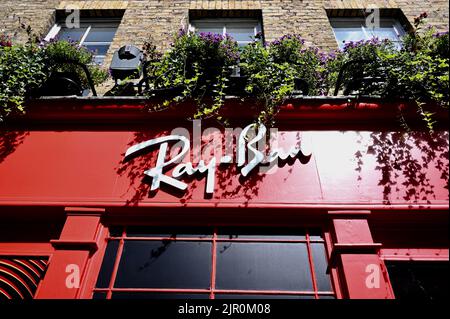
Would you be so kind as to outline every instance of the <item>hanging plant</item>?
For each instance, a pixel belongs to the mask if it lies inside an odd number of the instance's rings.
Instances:
[[[436,108],[443,108],[448,110],[449,104],[449,31],[438,33],[434,27],[424,27],[426,17],[426,13],[424,13],[415,19],[414,28],[403,40],[403,48],[396,57],[391,59],[398,67],[397,69],[393,68],[391,72],[397,77],[401,85],[400,89],[404,91],[410,99],[416,101],[418,112],[421,116],[429,130],[433,130],[436,123],[433,115],[439,110]]]
[[[41,95],[45,92],[44,88],[51,77],[55,72],[74,74],[80,82],[80,84],[83,89],[88,87],[88,81],[86,75],[79,66],[63,63],[70,60],[80,64],[86,65],[90,73],[94,85],[104,82],[108,77],[108,73],[99,66],[94,64],[93,53],[74,42],[62,41],[54,40],[49,42],[45,42],[34,33],[30,26],[20,23],[19,30],[24,30],[28,37],[25,43],[14,43],[9,36],[4,34],[0,35],[0,121],[11,115],[24,113],[25,109],[25,103],[27,99]]]
[[[203,118],[214,117],[221,119],[218,112],[223,105],[228,81],[232,71],[232,67],[236,65],[239,59],[238,44],[230,37],[217,34],[207,33],[193,34],[180,30],[170,50],[165,53],[162,58],[149,64],[148,69],[153,78],[149,95],[154,95],[163,91],[166,95],[172,95],[157,106],[150,109],[157,110],[177,106],[180,102],[193,99],[197,107],[193,118]]]
[[[57,84],[58,78],[62,76],[72,80],[79,85],[82,90],[89,88],[89,82],[86,73],[81,66],[82,65],[86,66],[92,80],[94,86],[103,83],[108,77],[108,72],[94,63],[94,53],[90,51],[86,48],[81,46],[76,42],[63,40],[54,40],[44,43],[42,48],[45,53],[45,63],[48,67],[48,72],[51,79],[55,79],[49,85],[51,86]],[[54,88],[50,87],[45,90],[54,90]]]
[[[346,43],[343,49],[332,54],[327,64],[328,76],[332,79],[333,85],[329,88],[340,90],[328,93],[337,94],[363,96],[378,96],[386,98],[399,93],[394,91],[396,84],[396,78],[390,76],[388,58],[396,55],[398,52],[392,42],[388,40],[379,40],[377,37],[372,39]]]
[[[241,71],[248,76],[248,81],[246,90],[249,94],[257,99],[259,106],[258,122],[270,126],[274,125],[275,117],[284,101],[293,94],[294,90],[300,90],[303,95],[317,95],[321,91],[320,74],[323,68],[324,59],[316,48],[305,48],[304,41],[299,35],[286,35],[266,46],[262,42],[256,41],[246,46],[243,50],[240,63]]]
[[[24,113],[24,104],[27,98],[35,89],[42,85],[47,76],[45,62],[45,53],[37,45],[30,43],[23,45],[15,45],[7,36],[3,35],[0,38],[0,121],[11,115]]]

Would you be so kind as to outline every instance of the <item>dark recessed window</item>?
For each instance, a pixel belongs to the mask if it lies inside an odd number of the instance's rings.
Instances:
[[[113,287],[122,288],[189,288],[208,289],[210,284],[211,262],[211,243],[207,242],[187,242],[169,240],[165,241],[126,241],[123,247],[123,251],[121,261],[118,269],[116,281]]]
[[[115,240],[109,242],[107,246],[103,260],[99,277],[98,277],[96,286],[100,288],[107,288],[109,284],[111,277],[113,271],[114,263],[116,259],[117,250],[119,245],[119,241]]]
[[[448,262],[429,262],[407,261],[386,261],[386,265],[388,270],[390,280],[394,293],[396,299],[411,300],[448,300],[449,296],[448,289],[448,282],[449,278],[448,274],[449,266]]]
[[[324,245],[320,243],[310,243],[312,258],[314,265],[316,276],[317,285],[319,291],[328,291],[332,290],[330,279],[326,273],[327,267],[328,266],[325,249]]]
[[[335,297],[329,277],[326,273],[327,261],[324,241],[319,231],[293,228],[280,229],[259,227],[249,228],[235,227],[211,228],[205,227],[182,228],[131,226],[123,228],[111,228],[109,241],[93,295],[94,298],[132,299],[156,299],[237,298],[272,298],[301,299]]]
[[[312,291],[313,289],[309,264],[306,244],[302,243],[248,243],[224,242],[218,244],[217,255],[217,280],[216,285],[217,289],[234,290],[238,289],[247,290],[276,290],[299,291]]]

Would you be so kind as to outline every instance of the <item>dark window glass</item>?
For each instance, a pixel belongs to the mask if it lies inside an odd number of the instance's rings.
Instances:
[[[85,41],[90,42],[112,42],[118,27],[116,24],[115,26],[109,27],[95,27],[91,29],[86,38]]]
[[[386,263],[389,275],[396,299],[429,300],[448,300],[449,296],[448,289],[448,282],[449,278],[448,273],[448,262],[420,262],[398,261],[390,261]]]
[[[252,228],[228,227],[220,228],[218,236],[219,238],[234,239],[263,239],[296,240],[305,240],[305,234],[304,230],[287,228],[282,229],[278,228],[266,228],[262,227]]]
[[[95,55],[106,55],[109,48],[109,44],[107,45],[97,45],[85,44],[84,46],[89,50]]]
[[[96,286],[98,288],[105,288],[109,287],[109,284],[111,277],[117,252],[119,241],[115,240],[108,242],[107,246],[99,275]]]
[[[216,294],[215,297],[217,299],[314,299],[314,295],[272,295],[252,294]]]
[[[107,297],[107,293],[105,292],[94,292],[93,297],[93,299],[106,299]]]
[[[113,227],[109,227],[110,236],[113,237],[121,237],[123,233],[123,227],[119,227],[115,226]]]
[[[126,241],[118,271],[115,287],[138,288],[209,288],[210,284],[211,258],[211,242],[189,242],[167,241]]]
[[[174,294],[166,293],[132,292],[116,292],[112,294],[112,299],[209,299],[209,294]]]
[[[327,268],[327,263],[325,249],[324,244],[318,243],[311,243],[311,250],[315,271],[317,286],[319,291],[331,291],[331,284],[329,276],[326,272]]]
[[[60,31],[58,35],[58,36],[60,40],[71,41],[80,41],[87,29],[88,28],[75,28],[77,29],[63,27]]]
[[[193,238],[212,238],[213,228],[193,228],[155,227],[131,226],[127,228],[127,237],[170,237],[174,238],[178,237]]]
[[[312,290],[312,285],[306,244],[298,243],[249,243],[226,242],[217,244],[217,265],[216,288],[221,289],[279,290],[295,290],[299,291]]]

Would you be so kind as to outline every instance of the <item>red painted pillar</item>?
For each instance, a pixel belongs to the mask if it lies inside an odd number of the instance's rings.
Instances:
[[[101,214],[105,211],[102,209],[78,208],[66,208],[67,218],[63,229],[59,239],[51,241],[55,251],[49,261],[49,265],[45,276],[36,294],[36,299],[71,299],[79,297],[79,291],[85,275],[85,271],[88,261],[97,250],[99,237],[102,227],[100,220]]]
[[[393,298],[387,274],[383,262],[380,258],[378,252],[381,245],[373,242],[367,218],[371,212],[368,211],[331,211],[329,214],[332,224],[333,246],[331,254],[330,267],[337,267],[341,280],[344,298],[357,299],[389,299]]]

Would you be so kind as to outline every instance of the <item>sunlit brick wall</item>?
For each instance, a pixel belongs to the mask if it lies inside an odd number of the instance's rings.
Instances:
[[[125,43],[132,43],[140,45],[151,37],[157,46],[162,49],[169,46],[173,34],[182,26],[188,24],[189,10],[228,10],[245,9],[261,10],[263,18],[263,23],[266,40],[270,41],[286,33],[300,33],[307,41],[325,49],[334,49],[337,45],[327,15],[327,10],[338,9],[363,9],[370,6],[381,8],[401,9],[410,22],[422,12],[426,11],[429,16],[429,22],[435,25],[441,30],[448,29],[449,0],[287,0],[253,0],[249,1],[233,0],[143,0],[118,1],[112,0],[92,1],[27,0],[0,0],[2,8],[0,14],[0,29],[12,32],[18,25],[17,17],[21,17],[22,21],[31,25],[36,32],[46,34],[54,22],[55,18],[55,10],[75,5],[82,9],[96,10],[119,9],[126,9],[124,16],[108,55],[105,64],[109,63],[113,52]],[[23,35],[18,35],[16,39],[23,40]]]

